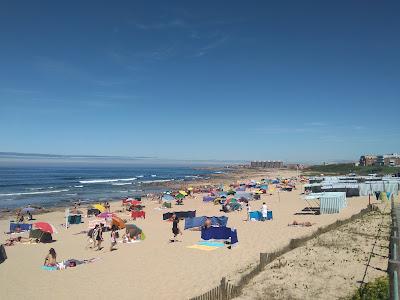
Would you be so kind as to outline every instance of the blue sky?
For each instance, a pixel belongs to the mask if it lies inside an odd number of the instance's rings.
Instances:
[[[400,3],[396,1],[172,1],[149,2],[71,1],[63,3],[51,1],[1,1],[0,9],[0,151],[86,155],[146,156],[175,159],[279,159],[291,161],[328,161],[340,159],[353,159],[364,153],[400,152],[399,110],[400,106]]]

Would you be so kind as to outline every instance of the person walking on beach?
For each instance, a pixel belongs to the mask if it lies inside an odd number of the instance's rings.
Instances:
[[[104,226],[103,223],[100,223],[100,225],[99,229],[97,233],[96,239],[97,243],[97,251],[101,250],[102,249],[101,246],[103,240],[102,233],[103,235],[103,230]]]
[[[93,245],[94,246],[90,247],[94,249],[96,247],[97,241],[96,239],[99,231],[99,226],[100,225],[96,224],[92,231],[91,237],[91,241],[92,241]]]
[[[180,230],[178,225],[179,223],[179,219],[174,212],[173,215],[171,217],[172,223],[173,221],[172,228],[172,232],[174,236],[173,239],[170,240],[170,242],[174,242],[177,241],[176,238],[178,234],[182,234],[181,230]]]
[[[118,234],[117,236],[118,232],[117,233],[116,229],[113,225],[111,232],[111,242],[110,251],[117,250],[113,247],[116,246],[117,242]]]

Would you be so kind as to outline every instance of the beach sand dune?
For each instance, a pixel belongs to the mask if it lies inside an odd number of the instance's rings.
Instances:
[[[251,202],[252,209],[259,209],[264,201],[268,203],[269,209],[273,210],[274,220],[266,222],[245,222],[246,215],[244,211],[226,214],[229,218],[228,226],[238,229],[239,245],[230,250],[225,247],[214,251],[205,251],[187,248],[200,240],[200,231],[184,231],[181,242],[173,243],[168,242],[171,237],[171,223],[162,220],[163,211],[155,210],[160,205],[146,200],[146,220],[140,219],[133,222],[143,229],[146,235],[146,240],[135,244],[118,244],[118,251],[109,252],[110,234],[105,232],[104,250],[98,252],[85,248],[87,240],[86,234],[75,234],[87,228],[87,218],[85,224],[73,225],[67,230],[60,225],[63,221],[63,212],[53,212],[37,216],[38,221],[47,221],[57,226],[59,233],[53,236],[56,242],[49,244],[22,244],[6,248],[8,259],[0,267],[0,278],[1,282],[0,299],[19,299],[27,297],[31,299],[69,299],[73,298],[100,299],[112,297],[122,299],[166,299],[172,297],[176,299],[186,299],[200,294],[218,285],[223,275],[233,282],[253,263],[259,259],[259,253],[272,251],[287,244],[290,239],[310,234],[318,228],[334,222],[338,219],[345,219],[365,208],[368,203],[368,197],[350,198],[348,207],[339,214],[311,216],[307,215],[293,215],[307,205],[300,195],[302,190],[299,186],[298,190],[271,195],[263,195],[261,200]],[[45,271],[40,268],[50,247],[55,248],[58,260],[100,258],[95,262],[60,271]],[[184,206],[175,206],[174,210],[197,210],[197,216],[215,216],[224,215],[219,211],[220,206],[202,202],[202,195],[198,194],[194,199],[187,199]],[[286,226],[293,221],[309,221],[315,224],[311,227],[304,228]],[[0,223],[0,232],[8,231],[8,221],[3,219]],[[120,209],[120,203],[112,203],[112,209]],[[122,214],[122,218],[130,219],[127,214]],[[7,237],[1,234],[2,242]],[[290,172],[282,175],[296,175]],[[180,222],[182,230],[184,224]]]

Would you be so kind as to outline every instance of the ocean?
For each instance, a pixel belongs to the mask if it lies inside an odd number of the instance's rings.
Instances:
[[[135,196],[153,192],[162,192],[166,187],[157,186],[157,183],[172,181],[190,181],[208,176],[215,171],[197,169],[190,167],[144,167],[140,166],[118,167],[93,166],[83,167],[58,167],[52,166],[40,167],[34,166],[25,167],[20,166],[16,167],[0,167],[0,209],[10,209],[25,206],[29,204],[46,207],[55,206],[64,206],[79,200],[86,202],[91,202],[118,199],[129,196]]]

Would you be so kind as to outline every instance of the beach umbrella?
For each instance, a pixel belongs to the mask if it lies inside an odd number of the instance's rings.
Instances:
[[[187,192],[181,190],[181,191],[178,192],[184,196],[187,196],[188,195]]]
[[[121,229],[125,228],[125,223],[122,219],[117,216],[113,216],[112,219],[112,224],[117,226],[120,230]]]
[[[177,199],[182,199],[186,197],[184,195],[179,193],[180,194],[178,194],[174,197]]]
[[[56,228],[54,226],[49,223],[43,222],[37,222],[32,225],[32,226],[37,229],[39,229],[44,232],[52,234],[57,232]]]
[[[95,204],[94,203],[93,208],[97,209],[101,212],[102,212],[106,211],[105,207],[103,205],[99,204]]]
[[[22,209],[21,212],[23,213],[27,213],[30,212],[31,213],[36,209],[32,207],[26,207]]]
[[[98,218],[109,218],[115,216],[117,216],[113,213],[108,212],[104,212],[97,215]]]
[[[174,197],[170,195],[166,194],[167,195],[163,195],[162,200],[167,202],[175,200],[174,199]]]

